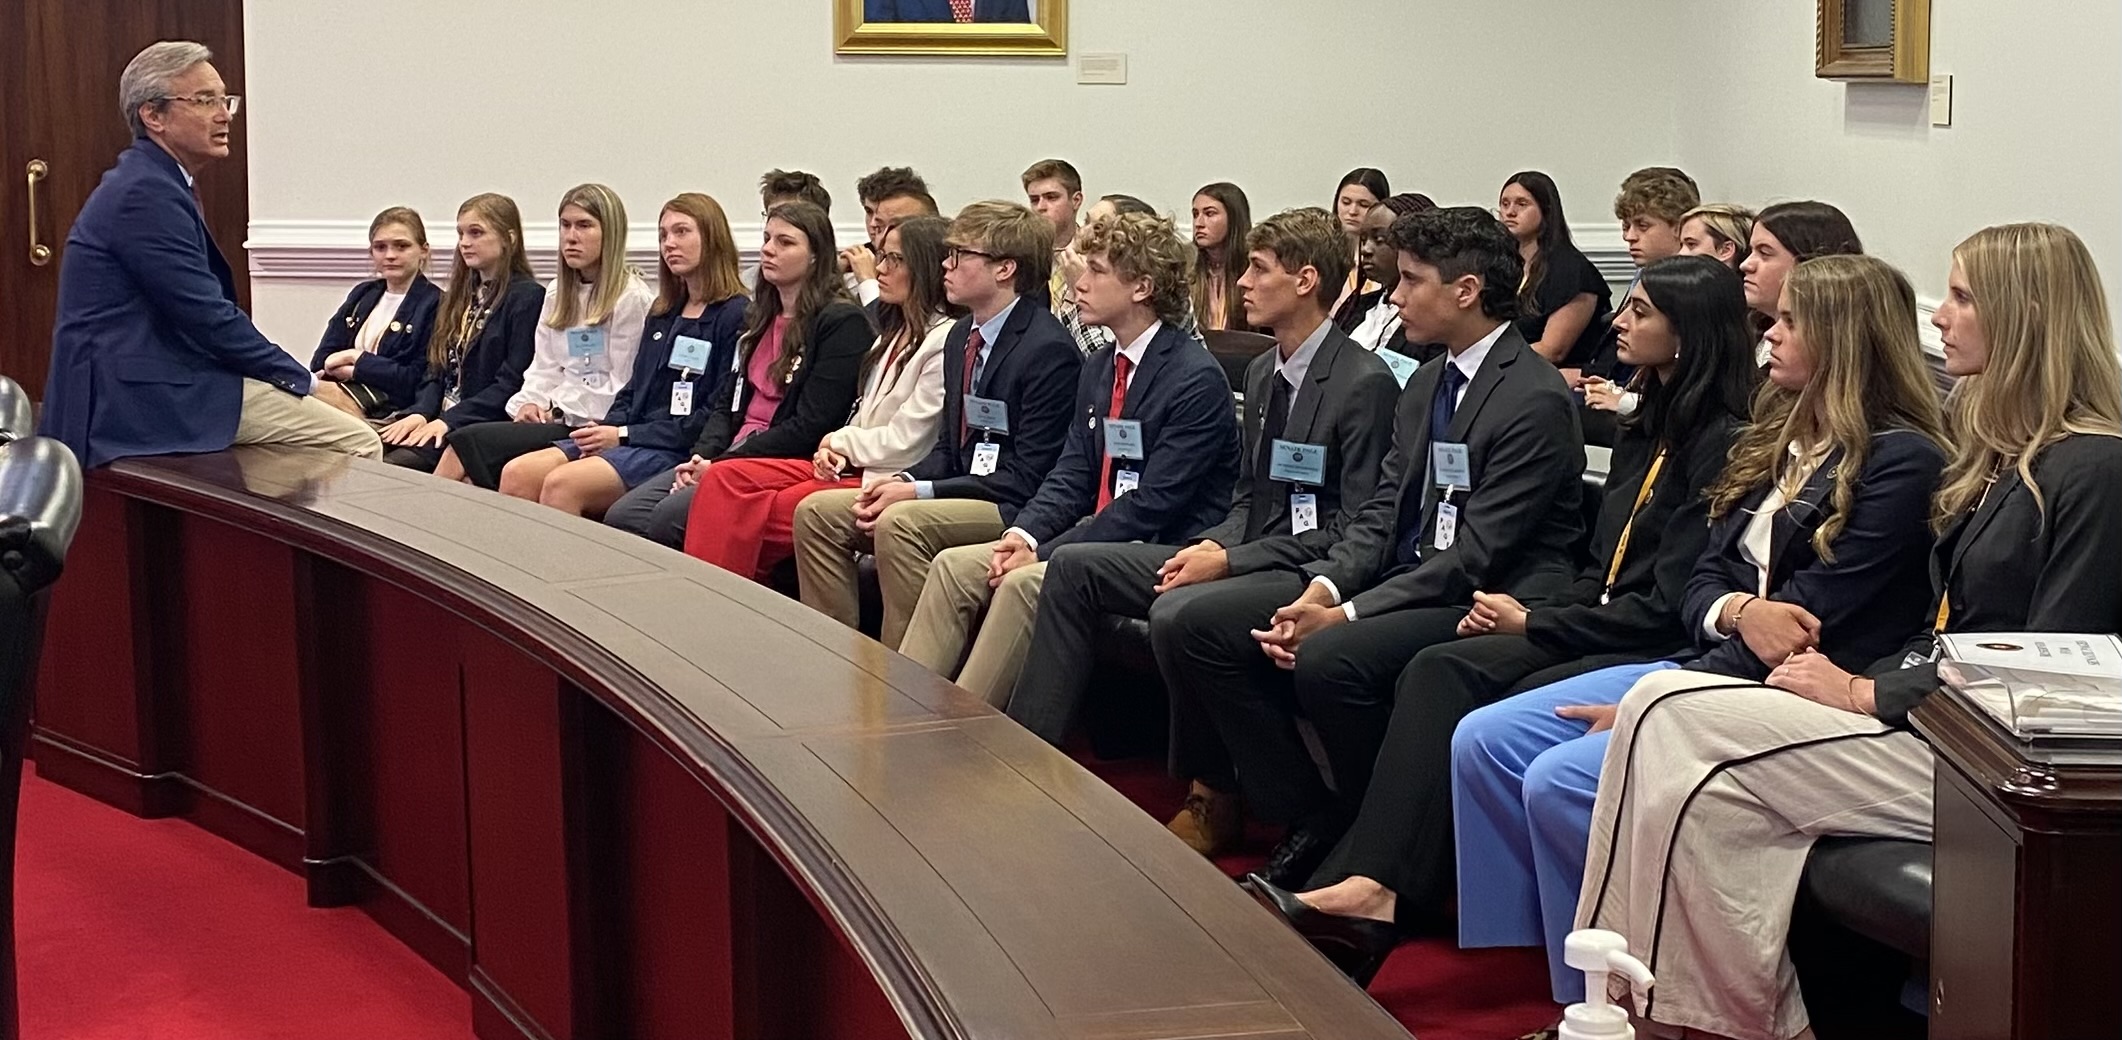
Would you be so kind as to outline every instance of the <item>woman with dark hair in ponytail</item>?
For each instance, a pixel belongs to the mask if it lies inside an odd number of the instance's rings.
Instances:
[[[1512,175],[1499,194],[1498,217],[1519,243],[1525,263],[1517,326],[1533,349],[1562,369],[1579,370],[1596,352],[1610,313],[1611,289],[1595,266],[1574,246],[1557,187],[1548,175],[1533,170]]]
[[[1386,231],[1398,217],[1437,207],[1425,194],[1405,193],[1389,197],[1364,213],[1357,251],[1357,272],[1369,287],[1366,291],[1346,297],[1332,319],[1339,328],[1367,350],[1374,352],[1385,349],[1426,361],[1441,353],[1441,346],[1430,352],[1415,351],[1406,344],[1398,308],[1390,299],[1398,283],[1397,253],[1386,241]],[[1412,365],[1403,372],[1396,367],[1396,375],[1412,374]]]

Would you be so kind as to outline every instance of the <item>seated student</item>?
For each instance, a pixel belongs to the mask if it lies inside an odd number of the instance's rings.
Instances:
[[[699,479],[687,528],[685,552],[738,574],[760,580],[793,554],[793,518],[798,504],[816,491],[860,487],[893,478],[931,451],[944,405],[943,349],[953,318],[942,287],[944,240],[950,223],[936,216],[919,216],[895,221],[881,234],[878,272],[882,325],[863,365],[868,374],[852,421],[821,438],[811,458],[732,458],[705,468]]]
[[[1706,493],[1713,525],[1686,589],[1680,617],[1696,645],[1687,670],[1759,681],[1793,654],[1815,650],[1844,667],[1862,667],[1900,644],[1916,626],[1927,602],[1928,504],[1944,462],[1938,409],[1917,339],[1914,293],[1900,273],[1872,257],[1825,257],[1798,266],[1785,285],[1767,378],[1723,472]],[[1681,665],[1668,660],[1613,666],[1562,680],[1470,712],[1452,737],[1452,790],[1459,882],[1460,942],[1465,947],[1547,945],[1555,997],[1563,1003],[1581,999],[1582,973],[1563,966],[1560,947],[1574,917],[1600,763],[1615,705],[1639,677]]]
[[[1240,453],[1237,423],[1223,369],[1185,324],[1187,255],[1168,219],[1128,215],[1094,226],[1082,239],[1087,269],[1075,288],[1087,321],[1110,327],[1121,346],[1090,358],[1080,377],[1066,445],[1057,463],[999,541],[948,548],[935,557],[899,651],[998,706],[1008,704],[1031,634],[1047,560],[1065,545],[1141,541],[1169,542],[1197,537],[1227,515]]]
[[[358,284],[328,323],[310,367],[322,377],[317,389],[319,397],[359,417],[384,417],[410,405],[425,375],[427,348],[441,291],[423,274],[430,255],[424,225],[416,211],[396,206],[376,215],[369,229],[370,252],[378,277]]]
[[[1413,193],[1392,196],[1365,214],[1358,259],[1367,281],[1377,288],[1347,298],[1335,319],[1336,324],[1367,352],[1380,353],[1402,383],[1413,373],[1415,366],[1395,361],[1393,355],[1404,356],[1422,364],[1442,354],[1442,348],[1433,344],[1418,347],[1407,344],[1398,306],[1391,298],[1399,280],[1397,253],[1387,241],[1390,225],[1400,216],[1437,208],[1427,196]]]
[[[747,301],[738,278],[738,254],[726,215],[714,198],[698,193],[682,193],[666,203],[659,215],[659,290],[641,330],[631,372],[601,420],[573,429],[567,436],[508,461],[500,473],[499,490],[504,494],[539,502],[577,516],[600,516],[629,489],[681,463],[707,420],[709,402],[718,400],[731,374]]]
[[[457,244],[449,284],[431,322],[435,333],[427,341],[424,377],[410,405],[379,432],[390,464],[432,472],[443,454],[443,441],[453,429],[506,418],[505,403],[517,391],[532,357],[539,313],[545,294],[533,275],[525,252],[519,208],[508,196],[483,192],[460,205],[457,218]]]
[[[1749,306],[1769,324],[1773,324],[1786,278],[1797,264],[1821,256],[1863,254],[1862,244],[1848,218],[1836,206],[1814,201],[1798,201],[1773,204],[1758,214],[1752,227],[1747,258],[1739,265]],[[1765,334],[1756,351],[1757,364],[1767,367],[1770,344]]]
[[[1191,302],[1193,315],[1202,331],[1246,330],[1241,294],[1235,285],[1247,264],[1245,243],[1251,227],[1249,202],[1242,190],[1232,183],[1217,182],[1205,186],[1196,193],[1192,201],[1193,241],[1197,256],[1192,269]]]
[[[1657,957],[1656,1004],[1636,1006],[1657,1026],[1686,1027],[1691,1035],[1772,1038],[1810,1035],[1804,1005],[1784,946],[1800,874],[1816,837],[1847,834],[1929,841],[1933,823],[1933,753],[1907,722],[1909,711],[1939,686],[1933,632],[2115,632],[2122,629],[2116,562],[2122,558],[2122,379],[2099,275],[2079,238],[2055,225],[2023,224],[1984,229],[1955,249],[1947,296],[1933,320],[1942,334],[1948,370],[1960,380],[1948,405],[1959,440],[1930,514],[1939,540],[1930,561],[1935,602],[1906,645],[1856,675],[1819,653],[1801,652],[1768,674],[1766,685],[1683,673],[1646,678],[1623,700],[1608,748],[1575,921],[1579,926],[1621,929],[1638,955]],[[1687,815],[1714,802],[1715,815]]]
[[[1632,262],[1639,273],[1649,263],[1679,254],[1681,217],[1700,202],[1695,180],[1674,167],[1649,167],[1632,172],[1623,182],[1613,204]],[[1614,338],[1610,321],[1593,356],[1578,373],[1565,371],[1565,377],[1577,383],[1583,395],[1584,412],[1579,416],[1584,426],[1587,443],[1610,447],[1613,443],[1615,419],[1624,407],[1633,408],[1633,402],[1624,402],[1622,389],[1632,372],[1616,362]]]
[[[1749,256],[1752,230],[1756,217],[1750,209],[1732,204],[1715,203],[1697,206],[1682,216],[1679,255],[1709,255],[1738,272]]]
[[[736,371],[713,403],[688,460],[640,481],[605,512],[606,524],[682,549],[698,476],[715,461],[738,458],[808,459],[821,438],[842,424],[855,406],[863,359],[876,334],[863,311],[851,299],[839,274],[832,226],[826,212],[804,201],[775,206],[766,220],[759,278],[738,341]]]
[[[830,215],[832,208],[832,196],[817,176],[809,172],[775,169],[765,172],[760,181],[761,208],[759,215],[763,223],[774,208],[787,202],[802,201],[816,206]],[[757,283],[758,264],[754,263],[743,267],[740,276],[747,291],[755,290]]]
[[[568,190],[559,208],[562,269],[547,289],[534,344],[533,357],[520,387],[504,406],[509,420],[477,423],[453,430],[434,472],[442,477],[497,489],[503,467],[516,457],[541,449],[601,419],[632,374],[644,320],[654,295],[625,262],[626,217],[623,205],[611,188],[593,182]],[[535,498],[536,487],[514,486],[518,496]]]
[[[1024,670],[1007,708],[1012,718],[1059,746],[1088,685],[1094,664],[1094,627],[1102,613],[1148,618],[1167,594],[1184,598],[1184,588],[1227,579],[1242,582],[1258,572],[1293,569],[1324,553],[1338,535],[1345,513],[1372,496],[1390,439],[1389,417],[1399,388],[1384,364],[1361,350],[1326,320],[1327,296],[1344,282],[1343,236],[1324,209],[1284,211],[1251,229],[1248,269],[1239,282],[1249,325],[1271,330],[1278,346],[1257,356],[1247,368],[1242,467],[1230,514],[1190,543],[1076,543],[1052,554]],[[1205,763],[1183,771],[1229,791],[1228,771]],[[1182,813],[1181,836],[1198,841],[1203,833]]]
[[[1356,295],[1374,290],[1375,284],[1366,284],[1367,273],[1361,258],[1364,217],[1392,195],[1386,174],[1375,168],[1363,167],[1351,170],[1337,183],[1332,210],[1339,225],[1343,229],[1353,265],[1352,270],[1334,299],[1332,312],[1337,313]]]
[[[228,94],[205,46],[185,40],[151,43],[128,63],[119,80],[120,103],[134,139],[84,202],[62,251],[51,360],[38,432],[65,443],[85,469],[138,455],[218,451],[242,443],[308,447],[367,457],[381,456],[381,443],[367,424],[312,397],[318,378],[261,333],[237,304],[233,276],[201,216],[192,180],[209,165],[229,155],[228,132],[241,97]]]
[[[1078,218],[1084,199],[1081,176],[1073,165],[1061,159],[1047,159],[1035,163],[1024,171],[1020,178],[1030,208],[1049,221],[1052,227],[1051,255],[1048,267],[1048,280],[1042,291],[1042,300],[1058,318],[1070,287],[1059,255],[1074,242],[1079,231]]]
[[[1509,595],[1478,592],[1456,640],[1424,648],[1399,674],[1392,701],[1353,708],[1325,703],[1306,708],[1324,746],[1341,749],[1334,759],[1376,763],[1348,766],[1370,775],[1355,822],[1298,896],[1268,890],[1296,928],[1363,983],[1403,936],[1437,923],[1452,894],[1449,746],[1453,729],[1469,709],[1495,701],[1520,683],[1534,686],[1615,663],[1649,660],[1684,651],[1691,643],[1679,617],[1682,592],[1709,532],[1702,492],[1722,470],[1728,449],[1746,417],[1753,385],[1752,339],[1737,274],[1706,258],[1667,258],[1646,266],[1616,319],[1620,360],[1634,367],[1643,407],[1620,423],[1609,481],[1593,539],[1594,559],[1579,571],[1570,592],[1533,611]]]
[[[858,301],[868,307],[878,299],[878,260],[885,232],[894,222],[924,215],[934,216],[939,211],[923,177],[908,167],[883,167],[861,178],[857,184],[858,197],[863,208],[868,241],[843,248],[838,255],[841,268],[848,276]]]
[[[1086,357],[1105,347],[1114,345],[1111,330],[1083,322],[1073,296],[1073,285],[1086,268],[1081,256],[1072,244],[1055,255],[1056,276],[1062,287],[1055,313],[1076,341],[1080,350]],[[1115,194],[1102,197],[1085,212],[1084,225],[1088,225],[1126,213],[1155,214],[1155,209],[1133,195]]]
[[[970,312],[953,326],[945,345],[943,410],[933,450],[898,479],[807,496],[798,506],[793,528],[802,602],[852,628],[859,624],[856,551],[873,545],[883,608],[880,642],[897,649],[936,554],[949,547],[997,539],[1054,465],[1066,440],[1082,356],[1051,313],[1027,296],[1046,284],[1052,225],[1023,205],[992,201],[969,204],[953,221],[945,241],[944,291],[949,302]],[[968,398],[979,398],[978,416],[968,412]]]
[[[1524,265],[1523,285],[1519,287],[1519,331],[1537,353],[1573,376],[1593,357],[1609,321],[1611,290],[1594,265],[1574,246],[1556,185],[1548,175],[1533,170],[1512,175],[1499,195],[1498,216],[1517,242]]]
[[[1296,696],[1372,701],[1389,695],[1394,678],[1421,647],[1451,638],[1477,590],[1498,590],[1535,602],[1566,590],[1575,567],[1571,554],[1582,524],[1579,500],[1584,454],[1574,421],[1575,403],[1553,367],[1531,352],[1511,322],[1520,275],[1518,249],[1493,215],[1461,206],[1398,218],[1388,233],[1400,267],[1396,295],[1411,340],[1445,343],[1449,359],[1422,366],[1397,399],[1392,447],[1377,492],[1357,509],[1329,550],[1300,569],[1249,585],[1213,586],[1153,623],[1152,638],[1168,690],[1211,719],[1233,762],[1247,814],[1288,829],[1266,868],[1268,880],[1285,887],[1301,882],[1339,837],[1346,819],[1295,730]]]

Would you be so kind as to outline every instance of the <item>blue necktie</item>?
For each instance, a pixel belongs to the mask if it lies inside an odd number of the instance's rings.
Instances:
[[[1412,565],[1418,561],[1425,541],[1422,521],[1430,484],[1429,457],[1407,460],[1409,484],[1403,486],[1396,542],[1396,562],[1401,565]],[[1444,363],[1444,372],[1432,401],[1429,414],[1429,442],[1431,446],[1448,441],[1450,427],[1456,408],[1458,391],[1468,381],[1456,364],[1447,359]]]

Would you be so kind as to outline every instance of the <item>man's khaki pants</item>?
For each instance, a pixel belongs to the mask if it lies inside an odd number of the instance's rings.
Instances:
[[[988,570],[997,541],[948,549],[938,554],[930,566],[928,579],[899,650],[909,658],[946,677],[954,677],[959,685],[1000,709],[1007,706],[1033,637],[1037,609],[1047,565],[1039,561],[1009,572],[994,589],[988,585]]]
[[[872,540],[884,610],[879,641],[898,650],[923,589],[932,558],[947,548],[998,539],[1004,529],[997,506],[990,502],[962,499],[905,501],[892,506],[881,515],[871,540],[855,529],[853,508],[858,490],[826,490],[807,496],[797,507],[792,523],[801,599],[807,605],[852,628],[859,626],[859,581],[855,558]]]
[[[365,421],[311,396],[297,396],[262,381],[244,378],[240,418],[233,445],[263,444],[322,449],[365,458],[380,459],[384,449],[378,435]]]

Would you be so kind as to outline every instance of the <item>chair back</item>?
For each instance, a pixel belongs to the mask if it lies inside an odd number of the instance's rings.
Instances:
[[[1221,330],[1203,332],[1204,343],[1222,366],[1233,393],[1241,399],[1245,389],[1245,375],[1250,362],[1262,353],[1276,345],[1272,336],[1244,331]]]

